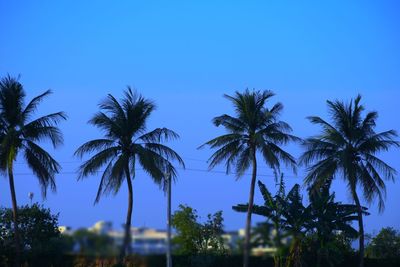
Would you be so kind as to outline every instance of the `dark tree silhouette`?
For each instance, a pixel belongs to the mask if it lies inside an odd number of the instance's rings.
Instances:
[[[87,153],[96,153],[79,168],[79,179],[96,174],[102,166],[106,166],[102,175],[95,202],[99,201],[102,194],[117,193],[125,179],[128,187],[128,208],[125,226],[125,235],[120,257],[121,262],[130,247],[131,238],[130,234],[133,199],[132,181],[136,176],[135,171],[136,163],[140,164],[145,172],[159,185],[164,185],[167,172],[173,179],[178,175],[171,161],[175,160],[184,167],[183,160],[175,151],[162,143],[171,139],[180,138],[174,131],[161,127],[147,133],[146,124],[155,108],[155,104],[128,88],[120,102],[110,94],[99,105],[101,111],[95,114],[89,123],[103,131],[104,139],[96,139],[85,143],[76,150],[75,155],[81,158]]]
[[[249,206],[247,214],[245,233],[244,256],[244,267],[248,267],[248,262],[250,250],[250,236],[251,218],[254,196],[254,191],[257,173],[257,152],[260,152],[267,165],[271,167],[274,171],[279,170],[281,161],[292,167],[295,172],[296,168],[296,161],[289,153],[283,150],[280,146],[286,144],[290,141],[298,141],[298,138],[290,134],[292,129],[288,124],[278,119],[283,107],[280,103],[275,104],[271,109],[265,108],[266,103],[274,94],[270,91],[253,91],[245,90],[244,93],[236,92],[234,96],[224,95],[233,105],[235,109],[235,116],[225,115],[213,118],[213,122],[217,127],[221,125],[229,132],[227,134],[217,137],[205,143],[202,147],[206,145],[213,149],[217,149],[215,153],[210,157],[210,169],[225,161],[227,174],[234,165],[237,177],[241,177],[250,166],[252,167],[252,174],[249,198]]]
[[[12,202],[15,237],[16,266],[20,265],[21,248],[18,221],[17,201],[14,183],[14,165],[18,155],[22,155],[26,161],[28,166],[33,172],[38,179],[42,190],[43,197],[46,196],[48,186],[54,191],[56,190],[55,178],[55,174],[59,172],[60,166],[54,158],[38,144],[38,142],[50,140],[54,148],[63,143],[63,137],[57,125],[61,120],[66,120],[66,115],[62,112],[58,112],[31,120],[38,106],[47,96],[51,94],[50,90],[45,91],[44,93],[34,98],[25,106],[25,92],[22,85],[17,78],[6,76],[0,80],[0,168],[4,175],[8,175]]]
[[[399,147],[399,143],[393,139],[398,136],[395,131],[391,130],[379,133],[375,132],[376,121],[378,116],[378,112],[369,112],[363,117],[364,106],[360,104],[361,96],[359,95],[348,103],[340,101],[327,101],[328,106],[332,123],[326,121],[319,117],[314,116],[309,118],[312,124],[316,124],[322,127],[321,134],[315,137],[308,138],[304,143],[305,152],[301,157],[300,161],[308,167],[308,173],[305,179],[305,183],[309,184],[316,190],[325,184],[328,180],[336,177],[340,177],[346,181],[349,190],[358,209],[360,267],[364,267],[364,242],[363,209],[357,191],[357,186],[362,189],[364,197],[369,204],[377,197],[380,211],[384,210],[385,184],[384,179],[389,180],[395,180],[396,170],[377,157],[378,152],[386,151],[393,146]]]

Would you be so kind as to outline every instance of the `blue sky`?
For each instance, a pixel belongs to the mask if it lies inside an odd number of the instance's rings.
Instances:
[[[98,205],[92,206],[100,177],[92,177],[77,183],[75,172],[80,160],[72,156],[75,149],[85,141],[101,136],[99,132],[85,123],[97,109],[97,103],[109,93],[119,97],[128,84],[147,97],[155,101],[158,107],[151,118],[148,128],[169,127],[181,134],[181,141],[169,144],[185,158],[188,170],[180,172],[179,180],[174,187],[173,208],[183,202],[196,208],[203,217],[208,213],[223,209],[227,230],[244,227],[245,215],[231,211],[231,205],[247,202],[249,187],[249,177],[245,176],[237,182],[232,175],[203,172],[207,167],[206,161],[211,152],[207,149],[197,150],[198,146],[224,131],[213,126],[210,120],[215,116],[233,111],[222,95],[247,88],[270,89],[277,93],[271,103],[281,101],[285,107],[282,119],[290,123],[296,135],[306,137],[317,133],[318,129],[306,122],[305,117],[311,115],[327,116],[325,100],[330,99],[349,99],[360,93],[368,110],[379,111],[378,130],[399,129],[398,104],[400,96],[400,20],[398,16],[400,5],[395,1],[36,1],[1,1],[0,6],[0,75],[20,75],[29,99],[49,88],[55,92],[40,108],[38,115],[61,110],[68,113],[69,119],[61,125],[65,139],[65,145],[56,151],[50,150],[62,164],[63,170],[57,177],[57,194],[49,193],[46,200],[41,199],[37,181],[21,160],[16,166],[16,188],[19,204],[29,203],[28,192],[35,192],[35,199],[60,214],[60,224],[76,227],[88,226],[101,219],[110,220],[119,228],[125,217],[127,193],[124,187],[117,196],[104,197]],[[133,225],[164,228],[166,203],[163,194],[150,178],[139,171],[134,183],[134,204]],[[372,215],[366,218],[366,230],[371,232],[385,226],[393,226],[400,229],[400,216],[398,210],[400,183],[388,183],[386,211],[379,215],[375,205],[371,206]],[[7,179],[0,178],[0,205],[11,206]],[[259,167],[260,178],[273,192],[274,186],[271,171],[263,165]],[[339,201],[351,201],[344,184],[339,180],[333,184]],[[400,171],[399,150],[383,154],[382,158]],[[288,186],[302,182],[302,170],[297,176],[285,169]],[[297,157],[301,151],[298,146],[292,145],[286,148]],[[262,200],[257,192],[256,203]],[[223,165],[215,169],[223,171]]]

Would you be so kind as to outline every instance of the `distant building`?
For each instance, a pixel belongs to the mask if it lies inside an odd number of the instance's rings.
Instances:
[[[166,248],[167,250],[166,243],[167,235],[166,231],[158,230],[150,228],[142,227],[138,228],[132,227],[131,230],[131,240],[132,238],[131,246],[132,252],[138,254],[142,255],[157,254],[162,254],[166,253]],[[108,236],[113,237],[114,241],[117,246],[121,246],[123,242],[124,235],[124,231],[119,231],[113,230],[108,232]]]
[[[154,254],[162,254],[166,253],[167,248],[166,244],[167,238],[167,232],[162,230],[158,230],[149,228],[132,228],[131,231],[132,241],[131,246],[132,244],[132,252],[143,255]]]
[[[137,254],[141,255],[160,254],[165,254],[167,247],[167,232],[164,230],[160,230],[144,227],[131,227],[131,236],[132,240],[131,245],[131,252]],[[123,244],[124,234],[124,230],[114,230],[111,222],[103,221],[98,221],[93,226],[88,228],[87,230],[100,235],[106,235],[110,237],[114,240],[115,245],[119,247]],[[238,251],[240,243],[243,242],[245,234],[244,228],[237,231],[228,231],[222,234],[226,249],[230,251]],[[266,253],[272,253],[276,251],[276,248],[263,246],[260,246],[252,249],[252,255],[262,255]],[[62,234],[71,235],[73,232],[70,227],[60,226],[59,229]],[[272,236],[275,233],[271,233]]]
[[[107,235],[111,230],[112,232],[112,224],[111,222],[101,221],[97,221],[93,226],[88,228],[88,232],[89,231],[102,235],[104,234]]]

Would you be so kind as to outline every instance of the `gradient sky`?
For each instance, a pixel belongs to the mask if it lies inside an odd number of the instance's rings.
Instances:
[[[77,183],[76,169],[80,161],[71,155],[82,142],[102,136],[97,130],[86,123],[98,109],[97,105],[109,92],[118,98],[129,84],[146,97],[155,101],[158,108],[151,117],[147,128],[166,127],[176,130],[181,136],[180,141],[168,144],[181,154],[187,165],[187,171],[180,170],[179,180],[173,188],[173,209],[183,202],[197,209],[204,219],[208,213],[223,209],[226,229],[236,229],[244,227],[245,215],[231,211],[231,205],[247,202],[250,180],[248,174],[236,182],[234,176],[220,173],[224,166],[217,167],[214,172],[206,172],[206,161],[211,152],[207,149],[197,150],[198,145],[224,132],[211,124],[211,118],[226,113],[232,113],[232,107],[221,95],[250,88],[273,90],[276,94],[270,104],[280,101],[286,106],[281,118],[291,124],[297,136],[307,137],[319,131],[304,118],[309,115],[318,115],[327,118],[326,99],[349,99],[360,93],[368,110],[379,111],[378,130],[394,129],[399,131],[400,67],[400,6],[397,1],[147,1],[0,1],[0,75],[20,75],[29,99],[50,88],[55,92],[40,106],[38,115],[61,110],[67,112],[69,119],[61,125],[65,139],[65,145],[55,151],[46,145],[63,167],[62,173],[57,176],[57,193],[49,193],[46,201],[41,198],[37,181],[21,159],[15,167],[16,190],[19,204],[29,204],[28,193],[34,191],[36,200],[60,214],[59,221],[61,225],[88,227],[99,220],[111,220],[118,229],[124,221],[127,205],[127,191],[124,186],[117,196],[104,197],[98,205],[93,204],[100,177],[91,177]],[[138,171],[134,184],[133,226],[165,227],[165,195],[143,172]],[[370,207],[371,215],[365,219],[367,233],[376,231],[385,226],[392,226],[400,230],[400,181],[387,183],[386,211],[379,215],[375,204]],[[11,206],[7,178],[0,178],[0,205]],[[342,180],[336,180],[333,187],[339,201],[350,202],[350,197]],[[384,153],[381,157],[400,172],[400,150]],[[262,165],[259,169],[260,178],[271,191],[275,191],[271,170]],[[295,183],[302,183],[303,171],[296,176],[284,167],[288,188]],[[298,146],[292,145],[286,148],[297,157],[301,151]],[[261,197],[257,189],[255,203],[261,203]],[[263,220],[254,215],[254,221]]]

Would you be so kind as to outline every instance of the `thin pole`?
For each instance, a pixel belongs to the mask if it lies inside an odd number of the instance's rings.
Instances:
[[[168,173],[166,179],[167,177],[167,256],[166,254],[167,260],[167,267],[172,267],[171,245],[171,177],[170,173]]]

